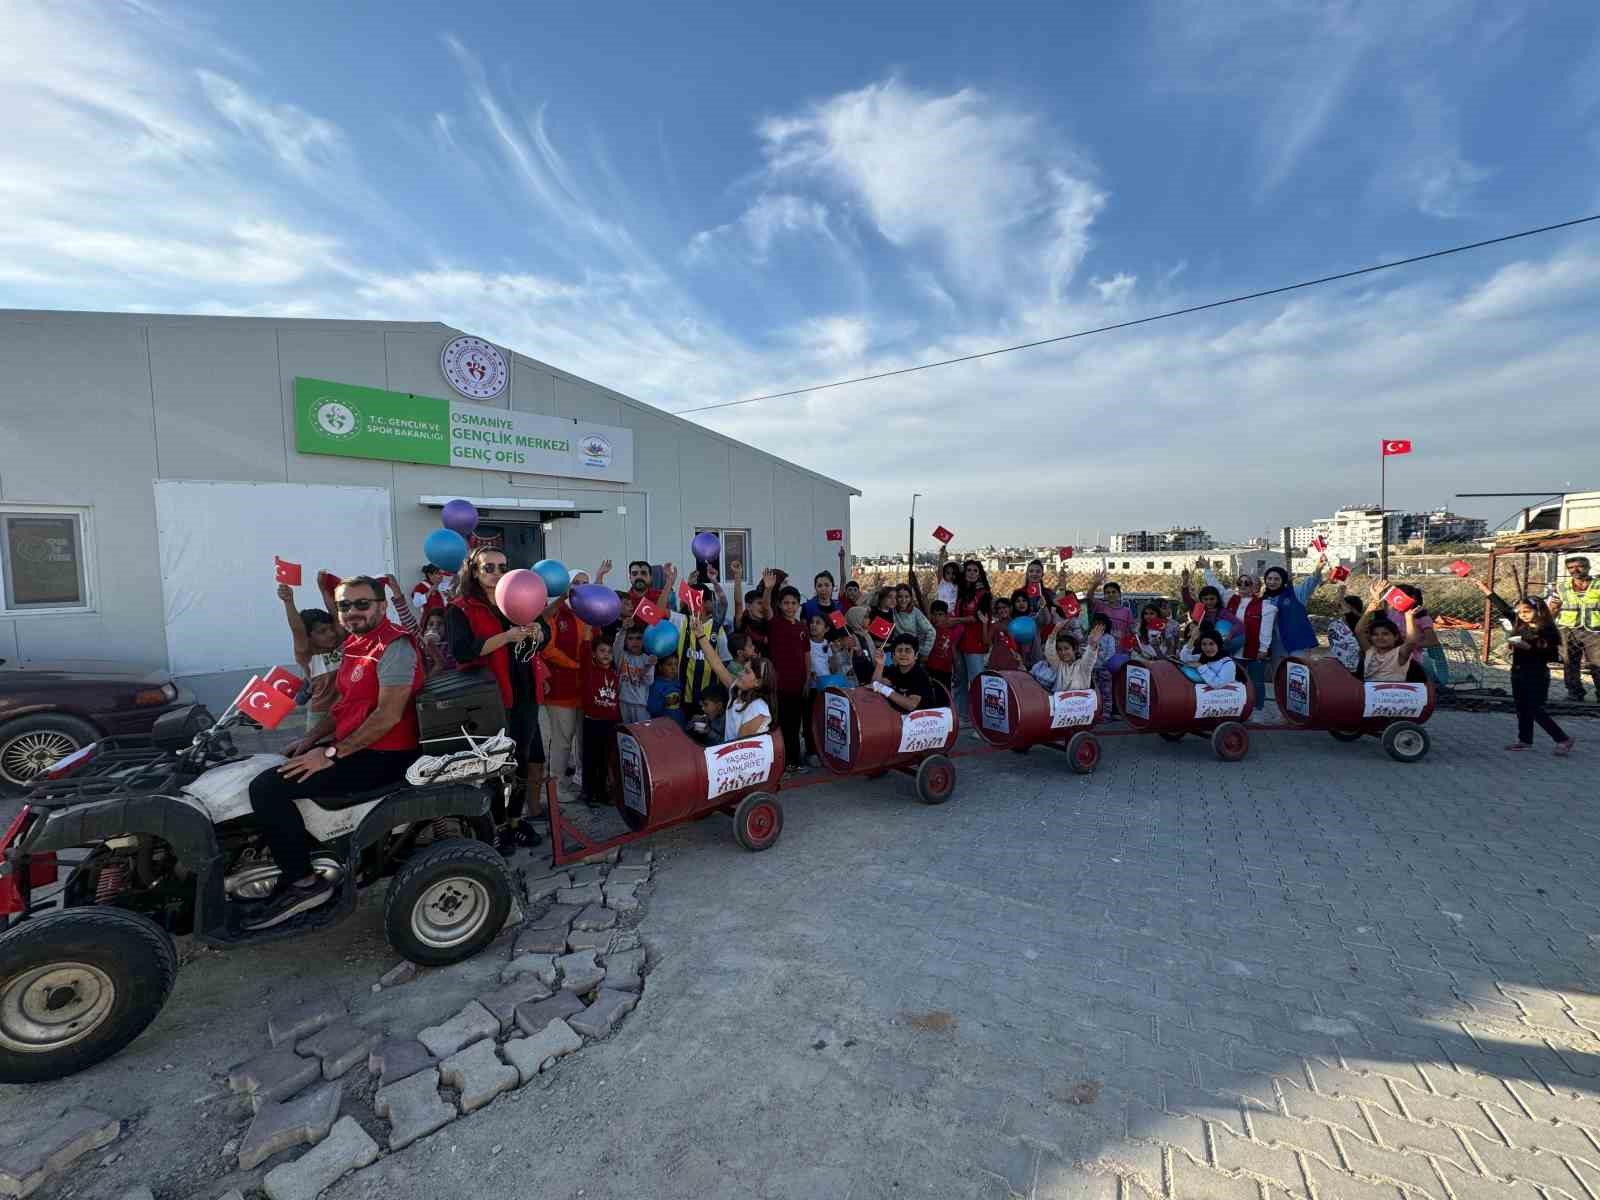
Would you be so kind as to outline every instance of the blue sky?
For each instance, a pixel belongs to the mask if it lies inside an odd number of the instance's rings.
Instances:
[[[1160,3],[1000,10],[967,4],[546,6],[49,4],[9,0],[1,55],[0,306],[446,320],[672,411],[985,349],[1600,211],[1600,9],[1590,3]],[[1599,485],[1600,223],[1589,227],[1327,289],[987,361],[693,418],[863,488],[853,520],[858,551],[899,545],[910,494],[963,541],[1088,539],[1094,531],[1200,522],[1225,535],[1251,534],[1376,496],[1376,440],[1412,436],[1418,452],[1392,471],[1390,503],[1432,507],[1460,491]],[[1498,520],[1512,505],[1498,503],[1463,508]]]

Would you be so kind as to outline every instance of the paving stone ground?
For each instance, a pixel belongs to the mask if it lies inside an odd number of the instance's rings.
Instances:
[[[1422,766],[1395,765],[1372,740],[1345,746],[1319,735],[1260,735],[1244,764],[1220,764],[1201,740],[1107,739],[1101,770],[1079,778],[1052,752],[961,759],[955,798],[929,809],[897,777],[785,793],[784,837],[761,855],[739,850],[721,819],[694,823],[649,843],[657,855],[645,930],[652,970],[646,1002],[608,1039],[590,1044],[514,1095],[448,1127],[431,1153],[401,1152],[332,1190],[334,1200],[377,1194],[410,1199],[479,1185],[591,1197],[1031,1197],[1458,1200],[1600,1197],[1600,796],[1596,730],[1570,761],[1502,752],[1511,730],[1504,716],[1440,713],[1430,725],[1435,751]]]

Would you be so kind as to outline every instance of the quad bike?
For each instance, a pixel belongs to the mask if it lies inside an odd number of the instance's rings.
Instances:
[[[0,840],[0,957],[0,1082],[24,1083],[65,1077],[115,1054],[152,1023],[169,996],[178,966],[173,936],[187,934],[220,948],[304,935],[333,925],[354,912],[358,889],[388,877],[383,919],[389,943],[403,958],[428,967],[453,963],[476,954],[500,931],[512,907],[515,886],[492,842],[491,797],[509,787],[515,769],[508,738],[479,740],[468,753],[418,760],[404,780],[364,793],[297,802],[311,838],[314,870],[336,886],[328,903],[263,931],[244,930],[253,903],[269,896],[279,876],[252,812],[247,788],[254,776],[286,760],[277,754],[239,754],[229,730],[244,719],[228,713],[218,724],[198,705],[162,716],[145,745],[104,740],[63,759],[34,781]]]

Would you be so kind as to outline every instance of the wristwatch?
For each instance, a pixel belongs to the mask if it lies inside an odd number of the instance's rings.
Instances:
[[[325,749],[325,758],[331,762],[338,758],[338,748],[336,744],[330,745]]]

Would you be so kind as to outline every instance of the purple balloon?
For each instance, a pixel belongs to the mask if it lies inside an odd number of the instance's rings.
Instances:
[[[719,559],[721,547],[719,539],[716,534],[709,532],[703,532],[696,535],[692,541],[691,548],[694,558],[699,562],[715,562]]]
[[[602,585],[586,584],[573,589],[570,594],[569,602],[573,611],[580,619],[593,626],[604,627],[616,622],[620,615],[621,602],[616,592]]]
[[[442,522],[443,526],[465,537],[473,532],[479,523],[479,515],[474,505],[464,499],[454,499],[444,505],[442,511]]]

